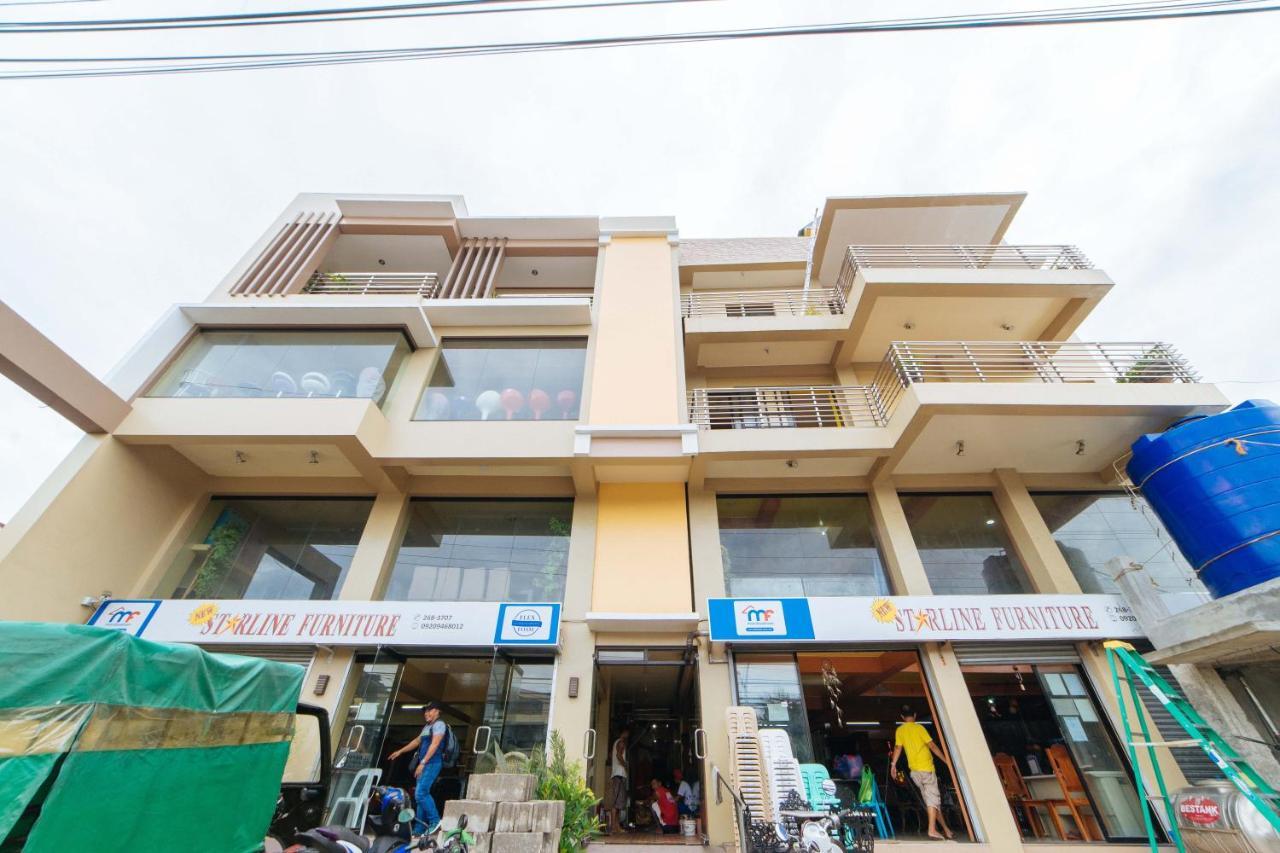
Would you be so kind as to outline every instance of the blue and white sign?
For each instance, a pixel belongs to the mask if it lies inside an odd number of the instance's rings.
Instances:
[[[505,603],[500,606],[497,631],[494,642],[498,645],[553,645],[557,643],[560,604],[521,604]]]
[[[555,603],[332,601],[294,600],[108,600],[99,607],[87,624],[123,631],[149,640],[211,644],[247,644],[429,647],[558,646],[561,604]]]
[[[1121,595],[1073,595],[912,596],[782,598],[778,599],[708,599],[711,640],[718,642],[828,642],[832,643],[964,641],[1133,639],[1144,636],[1133,613]]]

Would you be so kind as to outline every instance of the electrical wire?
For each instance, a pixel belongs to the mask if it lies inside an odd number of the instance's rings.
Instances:
[[[1075,8],[1079,11],[1010,13],[851,22],[748,29],[595,37],[556,40],[370,50],[295,53],[189,56],[150,60],[137,57],[100,57],[59,60],[68,64],[79,62],[169,62],[178,64],[126,65],[104,68],[0,72],[0,79],[58,79],[127,76],[338,65],[378,62],[608,48],[615,47],[681,44],[784,37],[885,32],[909,32],[1186,19],[1280,11],[1280,3],[1259,4],[1264,0],[1200,0],[1140,5],[1131,3]],[[12,57],[0,63],[31,61]]]

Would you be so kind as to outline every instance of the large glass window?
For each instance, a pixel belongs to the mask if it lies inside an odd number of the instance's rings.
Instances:
[[[151,397],[369,398],[380,404],[410,346],[399,331],[237,331],[202,331],[146,394]]]
[[[572,500],[451,500],[413,499],[407,532],[398,552],[386,596],[387,600],[483,601],[559,601],[563,599],[572,513]]]
[[[1034,501],[1083,591],[1087,593],[1118,593],[1107,562],[1117,559],[1142,563],[1147,576],[1158,590],[1171,613],[1178,613],[1207,601],[1209,596],[1158,518],[1141,497],[1112,493],[1046,493],[1033,495]]]
[[[586,347],[586,339],[467,339],[443,341],[439,361],[415,415],[416,420],[577,420],[581,400]]]
[[[796,759],[802,763],[812,762],[814,753],[810,738],[805,699],[794,654],[734,654],[737,704],[755,709],[759,728],[782,728],[788,732]]]
[[[1012,549],[993,498],[985,494],[912,494],[901,496],[901,502],[914,540],[934,594],[1016,594],[1033,592],[1024,570]]]
[[[219,498],[212,501],[193,539],[179,555],[174,574],[181,578],[172,597],[179,598],[274,599],[332,599],[343,582],[372,507],[371,499],[241,499]]]
[[[720,539],[728,594],[732,596],[842,596],[887,594],[889,590],[873,530],[869,500],[863,495],[841,496],[777,496],[721,497],[718,501]]]

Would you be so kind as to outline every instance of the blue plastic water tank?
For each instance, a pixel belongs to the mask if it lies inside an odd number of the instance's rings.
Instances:
[[[1129,477],[1140,489],[1210,593],[1219,598],[1280,576],[1280,407],[1268,400],[1249,400],[1219,414],[1180,421],[1162,434],[1144,435],[1132,444],[1133,454],[1127,466]],[[1243,456],[1229,439],[1243,439]]]

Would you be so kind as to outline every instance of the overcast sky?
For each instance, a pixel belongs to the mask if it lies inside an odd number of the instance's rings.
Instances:
[[[1077,243],[1118,285],[1079,332],[1085,340],[1170,341],[1211,381],[1280,380],[1280,365],[1267,349],[1277,337],[1280,185],[1280,13],[1192,21],[917,34],[837,36],[339,67],[108,80],[0,82],[0,297],[101,377],[172,303],[201,300],[296,192],[463,193],[473,215],[675,215],[685,237],[792,235],[828,195],[1024,191],[1030,195],[1006,237],[1012,243]],[[793,0],[782,3],[725,0],[690,6],[165,34],[1,36],[0,52],[11,56],[402,46],[625,31],[648,32],[1055,6],[1056,2]],[[0,379],[0,521],[8,520],[72,447],[80,433],[16,388]],[[173,13],[173,3],[105,2],[0,9],[0,20]],[[184,13],[303,7],[302,3],[207,2],[180,3]],[[1280,395],[1280,382],[1224,385],[1232,399]]]

